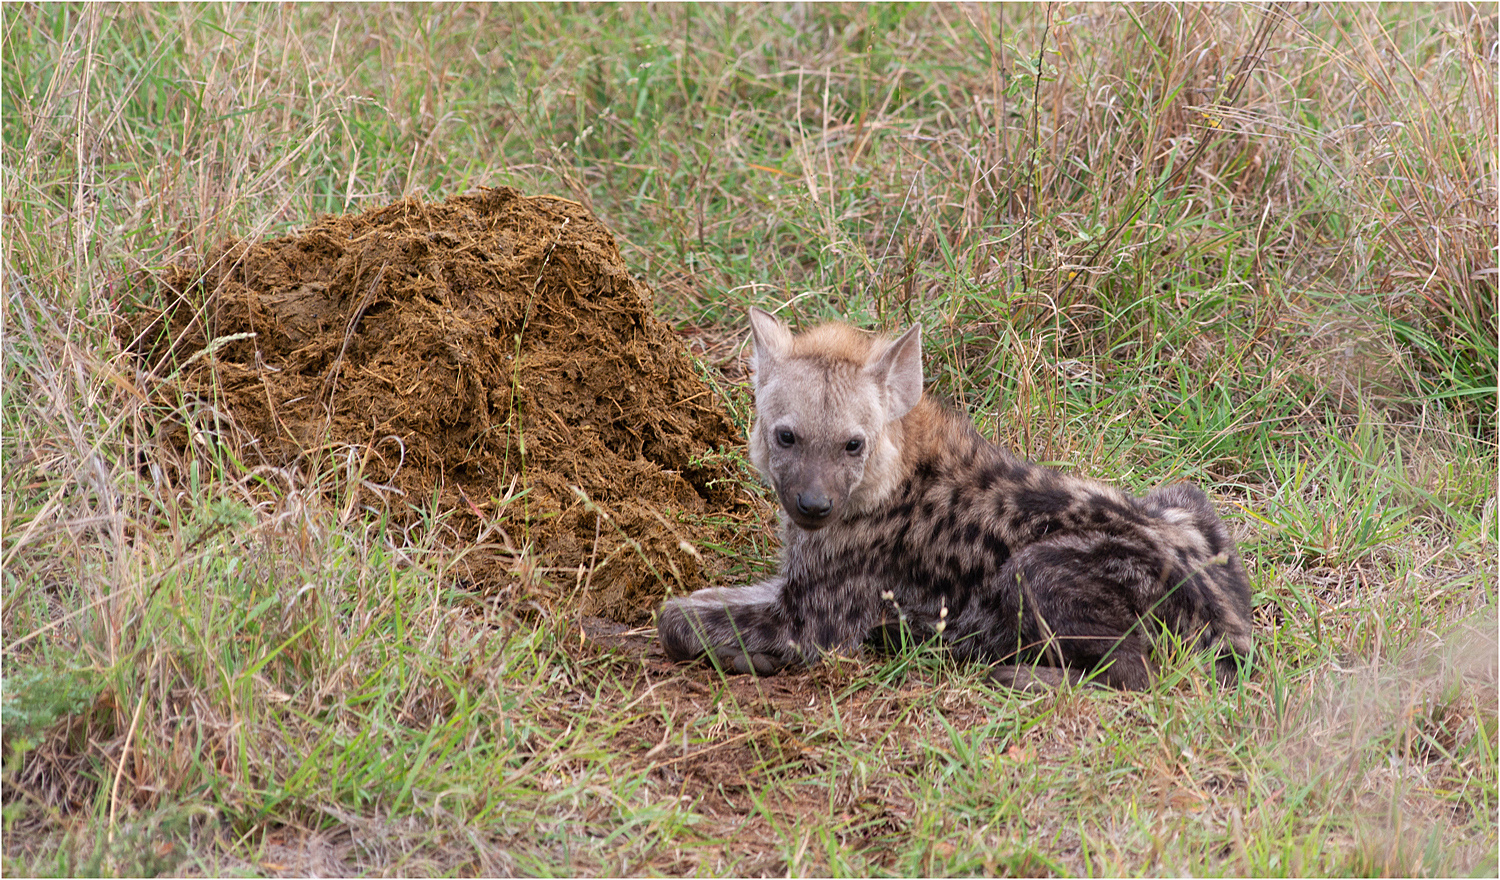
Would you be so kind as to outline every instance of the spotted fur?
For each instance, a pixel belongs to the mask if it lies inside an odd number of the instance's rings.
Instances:
[[[851,651],[899,616],[917,633],[938,636],[957,657],[992,663],[994,680],[1016,687],[1050,686],[1096,673],[1098,682],[1134,690],[1150,683],[1152,648],[1165,632],[1194,649],[1213,653],[1221,681],[1232,681],[1251,656],[1250,587],[1236,548],[1208,498],[1192,485],[1178,483],[1136,498],[1105,484],[1031,464],[982,438],[968,419],[923,395],[919,327],[890,342],[835,323],[795,335],[768,313],[752,309],[757,418],[750,437],[751,459],[776,494],[783,510],[784,548],[780,574],[759,584],[703,590],[665,602],[657,621],[667,654],[680,662],[702,657],[731,672],[769,674],[789,665],[815,663],[824,652]]]

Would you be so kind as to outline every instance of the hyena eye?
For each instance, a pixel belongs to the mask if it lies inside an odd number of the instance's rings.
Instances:
[[[856,454],[860,452],[863,446],[863,442],[861,438],[851,438],[846,444],[846,451],[850,454]]]
[[[779,444],[784,447],[789,447],[794,445],[796,441],[796,437],[793,431],[788,428],[779,428],[776,432],[776,438]]]

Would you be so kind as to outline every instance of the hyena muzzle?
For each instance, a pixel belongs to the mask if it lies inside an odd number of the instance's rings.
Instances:
[[[667,655],[680,661],[703,657],[725,671],[762,674],[817,661],[823,652],[850,651],[900,618],[918,636],[937,636],[957,657],[994,663],[992,678],[1013,687],[1051,686],[1088,677],[1118,688],[1142,688],[1150,682],[1152,651],[1165,639],[1214,656],[1219,679],[1229,684],[1249,661],[1251,644],[1250,585],[1228,531],[1205,494],[1189,484],[1169,485],[1138,498],[1106,485],[1025,462],[981,437],[968,419],[923,396],[919,325],[892,342],[832,323],[795,335],[773,316],[751,309],[756,417],[749,443],[751,460],[776,494],[783,512],[784,548],[780,574],[756,585],[707,589],[666,601],[657,622]]]

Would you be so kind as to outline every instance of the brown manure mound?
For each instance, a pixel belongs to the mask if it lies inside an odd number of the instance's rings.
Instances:
[[[235,430],[223,431],[247,466],[355,463],[359,478],[344,486],[363,503],[409,522],[433,501],[460,544],[483,540],[462,562],[468,578],[491,588],[519,570],[549,565],[548,581],[566,589],[588,587],[582,610],[626,622],[641,622],[666,589],[697,589],[718,571],[717,554],[701,547],[739,543],[746,522],[762,523],[765,509],[746,493],[718,451],[736,444],[735,428],[671,331],[652,315],[649,290],[631,278],[609,231],[577,203],[498,188],[430,204],[409,200],[356,215],[326,216],[301,234],[253,244],[232,241],[199,266],[175,269],[163,280],[168,308],[131,319],[121,337],[163,375],[180,368],[177,389],[212,402]],[[188,450],[187,428],[166,430],[173,447]]]

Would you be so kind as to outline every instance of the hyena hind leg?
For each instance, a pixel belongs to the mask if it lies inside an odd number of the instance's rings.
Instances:
[[[702,658],[722,671],[740,674],[771,675],[795,661],[779,649],[786,642],[780,636],[778,621],[780,583],[772,581],[744,587],[707,589],[669,600],[663,606],[657,619],[660,640],[669,657],[679,662]]]
[[[1003,661],[990,675],[999,684],[1029,690],[1087,681],[1123,690],[1139,690],[1150,686],[1152,674],[1146,659],[1150,646],[1137,611],[1135,596],[1149,586],[1153,567],[1130,558],[1136,549],[1109,535],[1082,534],[1030,544],[1000,567],[991,586],[997,594],[1010,593],[1015,599],[1013,621],[964,614],[959,621],[961,629],[982,634],[976,644],[990,657]],[[987,612],[982,605],[974,615],[998,614],[1003,605]],[[1100,572],[1099,559],[1111,560],[1111,568]],[[1017,657],[1015,643],[1027,647]]]
[[[1077,670],[1065,667],[1001,664],[997,664],[989,669],[989,677],[994,683],[1003,687],[1029,692],[1047,691],[1060,688],[1065,682],[1076,685],[1084,680],[1085,674]]]
[[[1141,690],[1150,684],[1150,673],[1142,657],[1116,654],[1108,667],[1098,671],[1067,666],[1048,666],[1001,663],[990,668],[989,673],[990,680],[1000,686],[1028,692],[1055,690],[1067,683],[1075,686],[1082,684],[1126,690]]]

